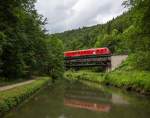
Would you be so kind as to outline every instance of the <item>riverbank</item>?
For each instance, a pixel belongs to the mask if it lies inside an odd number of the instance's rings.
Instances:
[[[116,70],[116,71],[108,73],[99,73],[88,71],[79,71],[75,72],[69,71],[64,74],[64,76],[66,79],[73,80],[87,80],[92,82],[96,82],[101,84],[110,85],[108,86],[113,86],[125,89],[128,91],[135,91],[141,94],[148,95],[150,95],[150,74],[149,72],[141,71],[122,71]]]
[[[38,77],[36,80],[28,84],[16,87],[8,90],[2,91],[0,93],[0,116],[4,115],[7,112],[18,105],[31,96],[37,91],[45,85],[50,79],[49,77]]]

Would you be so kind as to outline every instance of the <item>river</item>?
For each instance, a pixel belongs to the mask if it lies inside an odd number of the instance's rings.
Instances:
[[[33,97],[18,107],[7,114],[4,118],[149,118],[150,116],[150,98],[135,94],[136,93],[126,92],[126,91],[115,88],[109,87],[105,87],[95,83],[92,83],[84,81],[79,81],[81,82],[76,81],[72,82],[73,81],[61,81],[47,87],[43,89]]]

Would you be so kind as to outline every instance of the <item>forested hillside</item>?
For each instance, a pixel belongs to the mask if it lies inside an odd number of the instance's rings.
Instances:
[[[111,34],[112,32],[121,33],[130,26],[133,22],[132,15],[130,11],[125,13],[124,13],[121,15],[105,24],[99,24],[95,26],[90,27],[86,27],[80,28],[76,30],[66,31],[63,33],[59,33],[54,35],[56,36],[60,38],[61,38],[65,45],[66,49],[66,50],[83,49],[92,48],[96,46],[96,43],[98,43],[98,40],[101,40],[105,34]]]
[[[28,77],[28,78],[33,76],[34,75],[48,74],[49,75],[55,77],[59,76],[62,73],[63,69],[63,46],[62,42],[58,39],[51,37],[49,37],[47,33],[45,31],[44,26],[46,22],[45,18],[38,14],[35,8],[35,4],[36,0],[1,0],[0,3],[0,76],[9,79],[23,78]]]
[[[123,3],[124,7],[128,7],[129,10],[121,15],[114,19],[113,19],[105,24],[102,24],[91,27],[85,27],[80,29],[69,31],[67,31],[63,33],[55,34],[55,36],[61,38],[65,46],[65,50],[69,50],[84,49],[96,47],[109,47],[113,54],[129,54],[129,58],[124,65],[128,65],[127,69],[128,68],[144,70],[150,70],[150,29],[149,31],[150,23],[150,1],[148,0],[128,0]]]

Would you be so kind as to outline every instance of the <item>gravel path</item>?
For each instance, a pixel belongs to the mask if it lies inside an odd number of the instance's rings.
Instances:
[[[14,88],[20,86],[32,83],[32,82],[36,80],[28,80],[30,81],[22,82],[17,84],[9,85],[1,87],[0,88],[0,92],[3,91]]]

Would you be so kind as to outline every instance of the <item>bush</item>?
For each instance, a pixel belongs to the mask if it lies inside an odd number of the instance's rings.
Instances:
[[[64,77],[69,80],[87,80],[95,82],[101,82],[103,79],[103,74],[101,73],[97,73],[89,71],[76,71],[78,72],[72,71],[67,71],[66,73],[65,71]]]

